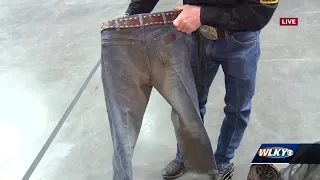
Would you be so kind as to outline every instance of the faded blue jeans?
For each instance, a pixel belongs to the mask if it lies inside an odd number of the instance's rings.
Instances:
[[[143,118],[149,99],[152,88],[156,88],[159,92],[172,107],[172,120],[178,144],[187,169],[192,172],[204,174],[213,174],[216,168],[211,144],[200,115],[196,88],[190,62],[190,55],[186,45],[186,35],[176,30],[172,24],[147,26],[139,28],[115,29],[106,29],[101,31],[101,71],[102,79],[114,150],[113,157],[114,180],[133,180],[132,164],[131,160],[140,130]]]
[[[198,91],[199,105],[202,120],[206,112],[206,105],[210,87],[220,65],[221,65],[224,73],[226,94],[224,99],[225,103],[225,107],[224,109],[225,115],[218,140],[217,149],[215,152],[215,159],[219,169],[226,168],[230,163],[235,154],[235,150],[239,147],[246,128],[248,123],[251,110],[251,104],[252,98],[255,92],[257,65],[260,55],[260,46],[259,37],[260,31],[250,32],[252,31],[246,31],[242,32],[238,32],[227,37],[223,37],[216,40],[210,40],[206,38],[200,33],[199,34],[195,33],[189,35],[188,40],[189,49],[192,57],[191,62],[194,75],[196,79]],[[181,162],[183,162],[179,149],[179,145],[178,144],[176,159]]]

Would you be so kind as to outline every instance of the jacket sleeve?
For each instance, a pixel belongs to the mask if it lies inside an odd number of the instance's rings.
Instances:
[[[129,15],[144,13],[150,13],[154,8],[158,2],[160,0],[131,0],[131,3],[130,3],[128,8],[126,12]]]
[[[205,6],[201,7],[200,17],[202,25],[209,25],[215,27],[219,29],[228,30],[260,30],[268,24],[274,13],[278,5],[278,0],[243,0],[243,2],[235,5],[234,7],[225,7]],[[268,4],[261,2],[268,1]]]

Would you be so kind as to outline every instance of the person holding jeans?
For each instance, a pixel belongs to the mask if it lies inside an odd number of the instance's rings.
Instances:
[[[251,103],[255,90],[257,69],[257,65],[260,55],[260,42],[259,38],[260,32],[269,22],[273,15],[278,5],[278,0],[183,0],[184,5],[176,7],[176,10],[183,10],[173,22],[178,31],[188,34],[188,44],[192,57],[191,64],[197,86],[200,112],[202,120],[206,112],[206,106],[210,86],[221,64],[224,73],[226,94],[225,95],[225,106],[224,110],[225,114],[219,136],[216,150],[214,155],[217,165],[219,175],[213,179],[218,180],[231,179],[234,171],[232,160],[235,154],[235,150],[239,147],[250,117],[251,109]],[[184,164],[178,145],[177,150],[176,158],[167,165],[162,174],[165,179],[173,179],[181,176],[185,171]],[[127,15],[151,12],[159,0],[132,0],[126,12]]]

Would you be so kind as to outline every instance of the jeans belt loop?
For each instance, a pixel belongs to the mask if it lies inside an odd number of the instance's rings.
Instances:
[[[118,19],[115,19],[115,24],[117,32],[118,31],[120,30],[120,27]]]
[[[143,29],[144,26],[142,14],[138,14],[139,23],[140,25],[140,29]]]
[[[163,22],[165,27],[167,26],[167,21],[166,14],[163,12],[161,12],[162,18],[163,18]]]
[[[229,35],[228,31],[226,31],[228,30],[224,31],[225,37],[228,37]]]

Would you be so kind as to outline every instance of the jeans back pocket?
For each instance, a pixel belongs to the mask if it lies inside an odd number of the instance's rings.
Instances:
[[[160,57],[165,66],[173,66],[181,64],[181,62],[187,60],[187,53],[186,38],[186,34],[183,33],[178,31],[174,27],[170,27],[169,30],[165,30],[162,33],[155,36],[154,41],[155,41],[157,50]]]
[[[122,79],[126,79],[131,77],[135,75],[135,67],[137,63],[136,61],[141,60],[141,53],[138,51],[141,51],[141,46],[142,42],[138,40],[129,39],[123,38],[112,38],[108,39],[101,39],[101,64],[105,75],[108,75]]]

